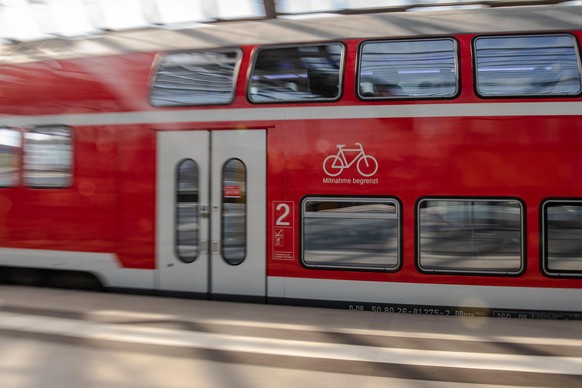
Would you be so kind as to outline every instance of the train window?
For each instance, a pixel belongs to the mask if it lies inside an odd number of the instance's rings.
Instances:
[[[549,201],[543,204],[543,267],[546,273],[552,275],[582,275],[582,201]]]
[[[524,269],[523,236],[523,214],[521,202],[511,199],[426,199],[419,202],[418,209],[418,232],[417,236],[418,252],[418,265],[421,270],[429,272],[452,272],[502,274],[518,274]]]
[[[429,40],[373,41],[363,43],[360,47],[358,78],[358,93],[360,98],[368,100],[394,98],[449,98],[455,96],[458,90],[457,73],[456,44],[453,39],[432,39]]]
[[[474,43],[477,91],[482,96],[531,96],[560,95],[577,95],[582,91],[580,71],[580,60],[576,42],[573,36],[564,34],[538,36],[512,36],[480,37],[476,39]]]
[[[303,201],[302,208],[302,261],[305,266],[315,268],[344,268],[378,270],[395,270],[399,267],[400,248],[399,203],[392,199],[364,198],[308,198]]]
[[[23,172],[24,183],[28,186],[35,187],[65,187],[70,186],[72,179],[72,140],[71,131],[68,127],[44,127],[27,130],[24,134],[24,149]]]
[[[246,200],[246,167],[243,162],[238,159],[230,159],[223,165],[223,173],[222,218],[222,255],[225,261],[232,265],[237,265],[243,262],[246,256],[246,213],[247,209]]]
[[[199,249],[199,178],[198,165],[192,159],[185,159],[180,162],[177,167],[176,192],[176,217],[175,246],[177,255],[180,260],[186,263],[192,262],[198,257]]]
[[[19,181],[20,167],[19,159],[22,140],[21,139],[21,134],[19,130],[8,128],[0,128],[0,187],[13,187],[17,185]]]
[[[339,99],[341,91],[341,77],[343,65],[344,46],[338,43],[328,43],[330,44],[311,45],[271,48],[262,48],[257,52],[253,69],[250,80],[248,97],[251,102],[260,103],[291,101],[329,101]]]
[[[184,52],[168,54],[160,60],[152,87],[150,99],[152,104],[156,106],[177,106],[223,104],[228,104],[233,100],[237,74],[243,52],[237,49],[230,50],[203,52]]]

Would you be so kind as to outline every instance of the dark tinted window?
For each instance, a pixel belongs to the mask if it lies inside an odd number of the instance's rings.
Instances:
[[[66,127],[46,127],[27,130],[24,134],[24,155],[23,172],[24,183],[29,186],[40,187],[66,187],[70,185],[72,181],[72,143],[71,130]]]
[[[418,224],[418,257],[420,269],[427,271],[501,273],[513,274],[520,272],[523,267],[523,255],[522,208],[520,202],[513,200],[460,200],[432,199],[421,201],[419,205]]]
[[[395,41],[385,41],[365,42],[360,49],[360,60],[358,78],[358,92],[360,97],[366,99],[453,97],[457,92],[457,67],[455,42],[450,39],[439,39],[441,40]]]
[[[15,186],[19,183],[20,167],[19,163],[20,157],[20,153],[22,141],[20,131],[15,129],[7,128],[0,128],[0,187],[10,187]]]
[[[239,63],[242,55],[240,50],[226,50],[228,51],[206,52],[176,53],[168,54],[160,61],[152,87],[151,98],[151,104],[158,106],[174,106],[193,105],[226,104],[232,101],[234,97],[234,92]]]
[[[358,268],[380,270],[387,270],[396,269],[399,264],[399,243],[400,239],[399,220],[399,205],[395,200],[367,199],[356,199],[310,198],[303,201],[302,214],[302,260],[305,265],[311,267],[344,268]]]
[[[246,167],[243,162],[237,159],[229,159],[223,167],[223,185],[222,206],[223,210],[222,229],[222,255],[225,261],[232,265],[237,265],[243,262],[246,257],[246,238],[247,234],[246,217],[246,176],[247,172]]]
[[[192,262],[198,257],[199,249],[199,176],[198,165],[192,159],[184,159],[177,165],[176,192],[175,247],[178,258],[182,261],[187,263]]]
[[[328,44],[273,48],[263,48],[257,53],[249,87],[249,99],[253,102],[303,101],[319,101],[334,100],[340,97],[342,68],[344,45],[337,44]]]
[[[544,269],[551,274],[562,274],[575,273],[582,276],[582,201],[552,201],[545,204],[543,210],[543,224],[544,242],[543,249]]]
[[[552,95],[577,95],[581,90],[579,58],[575,39],[569,35],[548,35],[542,36],[482,37],[475,40],[474,47],[477,72],[477,89],[479,94],[483,96],[529,96]]]

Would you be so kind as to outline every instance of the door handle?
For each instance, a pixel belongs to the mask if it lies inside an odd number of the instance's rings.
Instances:
[[[201,219],[202,218],[208,219],[209,218],[209,214],[208,207],[206,206],[201,206],[200,215]]]
[[[219,242],[215,240],[213,241],[212,242],[212,254],[218,254],[219,248]]]

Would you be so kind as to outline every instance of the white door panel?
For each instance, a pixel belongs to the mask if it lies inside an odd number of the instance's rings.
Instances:
[[[158,133],[157,186],[157,261],[158,265],[157,288],[162,290],[230,295],[264,296],[266,291],[266,243],[265,239],[266,203],[266,133],[262,130],[228,130],[224,131],[186,131]]]
[[[209,266],[208,257],[209,219],[202,217],[201,209],[209,207],[209,155],[210,135],[209,131],[189,131],[187,132],[159,132],[157,138],[158,149],[157,170],[157,238],[158,288],[164,290],[203,293],[208,292],[209,284]],[[196,220],[198,225],[193,225],[192,232],[196,237],[198,247],[192,256],[188,255],[179,255],[178,226],[178,214],[180,210],[177,204],[177,182],[178,170],[181,162],[192,160],[198,168],[197,184],[198,188],[198,210],[192,208],[197,215]]]
[[[211,277],[211,292],[217,294],[254,295],[266,295],[266,265],[265,261],[266,249],[266,205],[266,140],[264,131],[233,130],[213,132],[212,141],[212,177],[217,178],[212,180],[212,213],[221,212],[221,216],[212,218],[212,246]],[[238,162],[244,169],[244,183],[245,193],[240,194],[246,198],[244,214],[240,214],[242,221],[238,222],[231,220],[233,210],[227,208],[229,197],[238,196],[227,191],[236,191],[240,184],[229,179],[226,169],[230,162]],[[236,248],[234,253],[227,237],[233,233],[232,226],[239,228],[239,224],[244,222],[245,235],[244,248]],[[242,262],[237,263],[242,255]],[[239,209],[233,211],[238,213]]]

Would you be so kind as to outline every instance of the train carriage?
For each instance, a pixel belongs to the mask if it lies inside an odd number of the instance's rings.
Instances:
[[[0,46],[0,268],[4,281],[62,284],[91,279],[110,289],[258,301],[323,305],[360,310],[446,315],[453,314],[580,319],[582,315],[582,182],[577,177],[582,164],[580,31],[582,8],[564,6],[359,15],[305,21],[285,20],[228,23],[204,28],[115,32],[90,39],[54,40]]]

